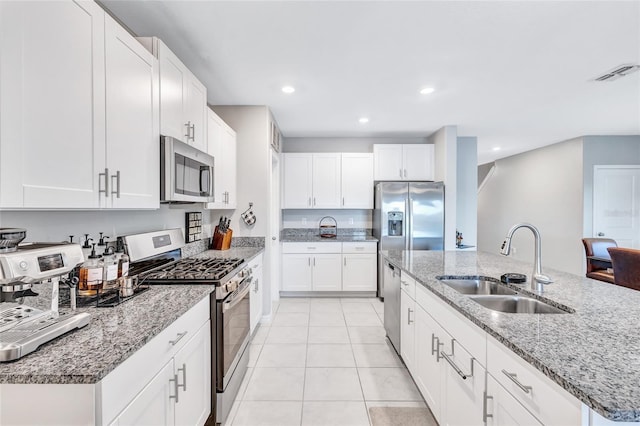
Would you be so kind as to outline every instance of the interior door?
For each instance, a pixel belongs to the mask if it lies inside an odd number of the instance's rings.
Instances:
[[[593,236],[615,239],[619,247],[640,248],[640,166],[595,166],[594,171],[593,217],[594,219]]]

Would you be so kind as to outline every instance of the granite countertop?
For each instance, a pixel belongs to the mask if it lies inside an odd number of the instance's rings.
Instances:
[[[372,236],[370,229],[350,228],[338,228],[336,238],[324,238],[319,236],[319,230],[316,228],[286,228],[281,231],[280,241],[283,242],[376,242],[379,240]]]
[[[606,418],[617,421],[640,421],[640,341],[637,337],[640,320],[640,292],[547,268],[542,271],[553,279],[554,283],[545,287],[543,298],[555,305],[569,307],[576,312],[556,315],[499,313],[483,307],[462,294],[439,282],[435,277],[445,275],[487,276],[497,278],[507,272],[521,273],[531,277],[532,264],[482,252],[448,251],[394,251],[381,252],[389,261],[407,272],[428,289],[585,404]],[[522,294],[531,293],[525,288],[512,284]]]
[[[87,312],[91,314],[90,324],[83,328],[71,332],[43,345],[36,351],[16,361],[0,364],[0,384],[18,383],[29,384],[93,384],[99,381],[182,315],[214,291],[215,287],[210,285],[157,285],[114,308],[79,308],[77,312]],[[207,250],[194,256],[199,257],[227,258],[238,257],[250,260],[263,251],[264,247],[234,247],[224,251]],[[42,296],[26,299],[25,304],[42,309],[49,309],[51,288],[49,284],[38,285],[34,290]],[[69,312],[69,309],[60,308],[60,312]]]

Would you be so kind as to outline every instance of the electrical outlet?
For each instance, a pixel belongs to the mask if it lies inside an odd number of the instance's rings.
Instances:
[[[302,225],[307,225],[307,218],[305,218],[303,217],[301,221],[302,221]]]
[[[349,218],[349,224],[352,225],[354,224],[354,220],[353,218]]]

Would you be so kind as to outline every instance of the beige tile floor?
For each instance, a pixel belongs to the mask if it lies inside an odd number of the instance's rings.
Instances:
[[[370,426],[368,408],[372,406],[408,406],[425,407],[424,402],[403,364],[387,340],[383,326],[383,303],[375,298],[358,299],[348,298],[285,298],[274,306],[274,316],[270,324],[261,324],[251,342],[249,368],[237,398],[225,426]]]

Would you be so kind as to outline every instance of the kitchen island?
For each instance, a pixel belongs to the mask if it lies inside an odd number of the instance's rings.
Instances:
[[[216,288],[211,285],[156,285],[120,305],[110,308],[83,307],[77,311],[91,313],[90,323],[86,327],[71,332],[41,346],[38,350],[16,361],[0,364],[0,423],[15,423],[12,413],[22,411],[21,419],[32,424],[88,424],[103,424],[111,421],[154,375],[153,365],[171,363],[180,356],[180,349],[189,348],[190,342],[200,337],[200,352],[204,368],[210,368],[210,362],[204,359],[211,356],[209,320],[209,296]],[[223,251],[209,250],[195,255],[195,257],[221,258],[240,257],[248,261],[263,252],[263,247],[238,247]],[[34,289],[41,295],[27,301],[29,305],[42,309],[49,309],[51,286],[43,283]],[[30,410],[26,408],[27,401],[16,407],[21,394],[48,402],[44,410]],[[43,423],[38,413],[44,414],[47,423]],[[62,417],[54,417],[61,410]],[[61,308],[61,314],[69,310]],[[30,422],[28,418],[39,419]]]
[[[526,285],[509,284],[523,296],[541,297],[543,301],[569,311],[563,314],[507,314],[488,309],[439,281],[437,277],[465,276],[498,278],[508,272],[525,274],[530,278],[532,270],[531,264],[496,255],[480,252],[442,251],[383,251],[384,258],[416,280],[416,285],[425,289],[487,334],[487,340],[493,338],[561,387],[575,398],[605,418],[613,421],[640,422],[640,342],[637,338],[637,329],[640,318],[640,292],[550,269],[543,271],[555,281],[546,287],[542,296],[535,296]]]

